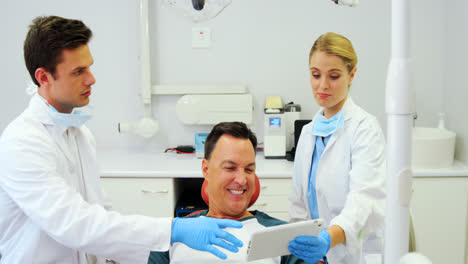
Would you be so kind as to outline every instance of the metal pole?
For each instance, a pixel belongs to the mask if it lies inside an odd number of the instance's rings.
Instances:
[[[409,240],[409,206],[412,182],[411,159],[411,148],[412,116],[414,104],[414,98],[412,88],[410,84],[409,39],[409,4],[407,0],[392,0],[392,43],[391,58],[388,71],[386,90],[387,136],[387,198],[385,228],[384,264],[391,264],[399,263],[400,258],[408,252]]]

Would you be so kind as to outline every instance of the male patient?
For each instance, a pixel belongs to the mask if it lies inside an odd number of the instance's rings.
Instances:
[[[237,220],[243,223],[243,229],[231,229],[227,230],[248,245],[250,234],[255,231],[270,226],[285,224],[286,222],[273,218],[259,211],[248,212],[247,207],[255,190],[255,173],[256,165],[255,161],[257,142],[256,135],[242,122],[224,122],[216,125],[209,134],[205,142],[205,154],[202,164],[202,171],[205,179],[208,183],[207,190],[209,201],[209,209],[190,217],[208,217]],[[243,246],[237,254],[224,251],[228,257],[224,262],[208,253],[194,250],[180,243],[174,243],[168,252],[151,252],[148,263],[162,264],[167,263],[218,263],[222,262],[235,263],[245,263],[247,247]],[[261,260],[248,263],[307,263],[291,255]]]

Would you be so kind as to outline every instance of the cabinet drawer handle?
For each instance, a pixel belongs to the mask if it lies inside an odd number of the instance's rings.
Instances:
[[[156,194],[163,193],[167,193],[170,192],[166,189],[161,190],[157,191],[154,191],[142,189],[141,192],[145,193],[146,194]]]
[[[257,204],[254,205],[258,206],[265,206],[268,204],[266,203],[261,203]]]

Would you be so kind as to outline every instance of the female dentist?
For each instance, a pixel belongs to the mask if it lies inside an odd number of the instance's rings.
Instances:
[[[361,257],[372,258],[379,257],[383,250],[382,243],[384,225],[385,199],[385,144],[383,134],[376,118],[357,106],[348,95],[351,84],[356,72],[357,56],[350,41],[344,36],[334,33],[325,33],[317,39],[311,49],[309,57],[310,77],[314,98],[321,107],[312,122],[304,126],[298,143],[294,168],[293,185],[290,197],[290,221],[295,222],[303,220],[320,218],[325,221],[326,230],[321,231],[319,236],[300,236],[291,242],[289,248],[292,254],[310,263],[316,263],[320,261],[334,263],[361,263]]]

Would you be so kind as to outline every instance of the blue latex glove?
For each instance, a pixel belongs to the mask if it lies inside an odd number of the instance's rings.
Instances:
[[[331,238],[329,234],[326,230],[322,230],[318,237],[314,236],[298,236],[295,240],[291,241],[288,248],[291,253],[297,257],[309,263],[316,263],[322,259],[326,255],[330,248],[331,242]]]
[[[243,226],[241,222],[225,219],[220,219],[205,217],[198,217],[196,218],[175,218],[172,224],[171,243],[181,242],[194,249],[209,252],[222,259],[226,259],[228,256],[212,245],[218,246],[233,252],[238,252],[238,247],[243,247],[243,242],[238,239],[233,235],[221,229],[228,227],[239,228]]]

